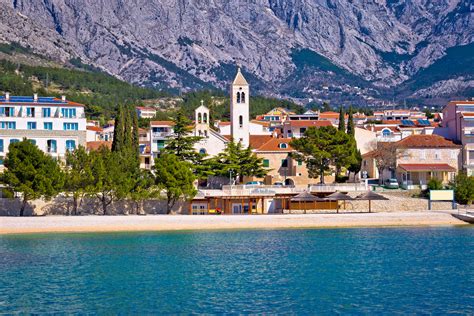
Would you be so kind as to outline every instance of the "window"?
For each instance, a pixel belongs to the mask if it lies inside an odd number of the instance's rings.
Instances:
[[[10,144],[18,143],[19,141],[19,139],[10,139]]]
[[[69,118],[75,118],[76,116],[76,109],[72,108],[63,108],[61,109],[62,117]]]
[[[56,153],[57,151],[57,141],[55,140],[47,140],[47,152],[50,153]]]
[[[240,92],[237,92],[237,98],[236,103],[240,103],[241,101]]]
[[[0,122],[0,129],[16,129],[16,122]]]
[[[53,128],[53,123],[51,122],[44,122],[44,130],[52,130]]]
[[[201,113],[198,113],[198,123],[201,123],[202,122],[202,118]]]
[[[36,145],[36,140],[32,139],[28,139],[28,140],[31,144]]]
[[[382,132],[383,137],[389,137],[391,135],[391,131],[388,129],[384,129]]]
[[[288,160],[286,159],[282,159],[281,162],[281,167],[286,168],[288,167]]]
[[[306,128],[300,128],[300,134],[304,134],[306,130]]]
[[[207,113],[204,113],[203,116],[203,122],[206,123],[207,123],[208,119],[207,117]]]
[[[243,117],[241,114],[239,117],[239,125],[241,129],[243,126]]]
[[[437,160],[441,159],[441,152],[439,150],[435,150],[434,155],[435,159]]]
[[[73,140],[67,140],[66,143],[66,150],[69,151],[73,151],[76,147],[75,141]]]
[[[28,130],[32,130],[36,129],[36,125],[37,126],[36,122],[27,122],[27,128]]]
[[[78,123],[63,123],[64,130],[78,130]]]
[[[288,144],[284,143],[280,143],[279,146],[280,149],[287,149],[288,148]]]
[[[12,107],[0,107],[0,116],[9,117],[13,117],[14,115],[14,108]]]
[[[421,150],[420,153],[420,159],[424,160],[425,158],[426,160],[426,151],[425,150]]]
[[[0,152],[4,152],[4,140],[2,139],[0,139]]]
[[[303,165],[303,161],[299,160],[301,161],[298,161],[298,166],[302,166]]]
[[[28,107],[26,108],[27,112],[26,110],[27,114],[27,117],[35,117],[35,108],[33,107]]]
[[[263,167],[269,167],[269,159],[264,159],[263,162]]]
[[[241,103],[245,103],[245,94],[243,91],[241,94]]]
[[[44,108],[42,109],[43,117],[47,118],[51,117],[51,108]]]
[[[202,148],[199,150],[199,153],[203,155],[206,154],[206,149]]]
[[[156,142],[158,150],[159,149],[163,149],[165,146],[165,140],[157,140]]]

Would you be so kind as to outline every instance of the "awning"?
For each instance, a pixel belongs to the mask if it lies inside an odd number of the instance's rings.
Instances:
[[[452,172],[456,172],[456,168],[453,167],[447,164],[399,164],[398,167],[408,172],[426,172],[439,171]]]

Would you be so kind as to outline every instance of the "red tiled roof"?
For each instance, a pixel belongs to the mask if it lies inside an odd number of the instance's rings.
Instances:
[[[372,127],[372,131],[376,132],[381,131],[385,129],[388,129],[395,133],[399,133],[398,127],[396,126],[381,126],[375,125]]]
[[[288,121],[284,122],[284,126],[286,126],[288,125],[292,127],[315,127],[332,126],[332,124],[330,121],[312,120],[297,120],[293,121]]]
[[[257,149],[261,147],[264,144],[269,141],[272,137],[271,135],[250,135],[249,138],[249,144],[252,149]]]
[[[396,143],[398,147],[405,148],[460,148],[461,146],[457,144],[450,140],[438,135],[411,135],[401,140]]]
[[[291,138],[272,138],[269,140],[258,148],[257,147],[257,152],[286,152],[290,152],[294,149],[290,146]],[[286,148],[280,148],[281,144],[286,144]]]
[[[219,124],[217,125],[222,126],[226,126],[231,125],[231,122],[224,121],[226,122],[219,122]]]
[[[174,124],[174,122],[172,121],[150,121],[150,125],[158,125],[173,126]]]
[[[463,104],[474,105],[474,101],[451,101],[447,104],[449,105],[453,104],[454,105],[459,104]]]
[[[470,112],[463,112],[462,115],[463,117],[467,116],[465,117],[474,117],[474,113]]]
[[[385,124],[398,125],[402,124],[401,120],[382,120],[382,124]]]
[[[92,142],[87,142],[87,149],[90,151],[94,151],[98,150],[103,146],[104,146],[110,149],[112,148],[112,142],[110,141],[90,141]]]
[[[442,171],[455,172],[456,170],[457,169],[445,163],[444,164],[440,163],[442,164],[400,164],[397,166],[404,170],[410,172],[419,172],[438,171]]]
[[[104,130],[100,127],[94,126],[87,126],[86,129],[89,130],[97,132],[101,132]]]
[[[147,107],[137,106],[136,109],[143,110],[152,111],[156,111],[156,109],[152,107]]]

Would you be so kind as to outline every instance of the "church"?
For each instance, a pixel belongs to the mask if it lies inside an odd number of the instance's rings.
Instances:
[[[265,184],[270,185],[277,183],[288,185],[302,185],[306,186],[310,181],[307,170],[303,163],[293,160],[290,155],[293,150],[290,145],[291,138],[286,138],[275,131],[266,130],[264,126],[256,122],[252,122],[250,118],[250,86],[239,68],[230,88],[230,123],[219,127],[219,133],[210,127],[210,110],[202,103],[195,111],[195,116],[194,135],[202,137],[200,141],[195,144],[195,148],[198,152],[207,154],[211,156],[215,156],[224,150],[228,142],[232,139],[236,142],[241,142],[244,147],[250,146],[253,151],[258,157],[263,159],[264,167],[269,169],[268,175],[263,179],[257,179],[249,178],[244,181],[261,181]]]

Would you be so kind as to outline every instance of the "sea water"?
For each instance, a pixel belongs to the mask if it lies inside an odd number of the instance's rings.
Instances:
[[[62,234],[37,234],[0,237],[0,313],[134,313],[218,313],[369,314],[417,313],[438,314],[457,313],[474,314],[474,228],[446,228],[291,230],[237,231],[217,232]]]

